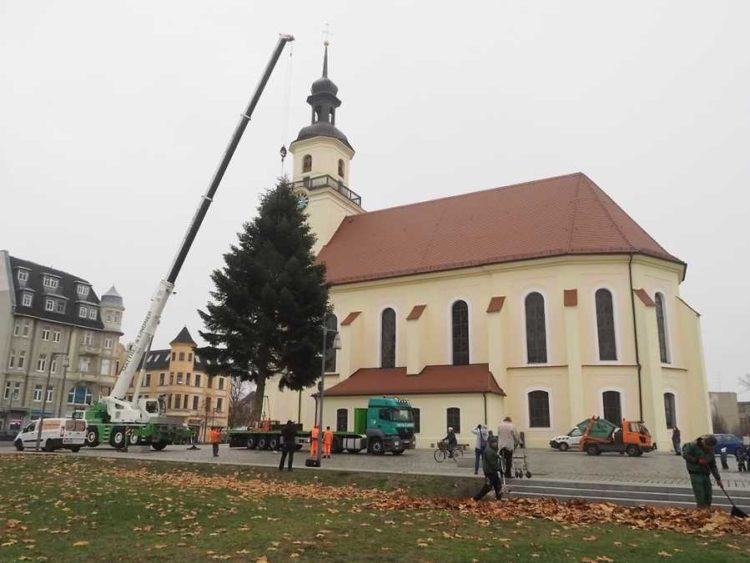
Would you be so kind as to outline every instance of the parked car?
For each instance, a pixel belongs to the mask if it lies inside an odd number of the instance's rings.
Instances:
[[[41,432],[40,447],[49,452],[64,448],[77,452],[84,444],[86,432],[86,421],[69,418],[49,418],[43,420]],[[14,445],[18,451],[22,451],[26,448],[35,448],[38,435],[38,429],[39,419],[30,422],[20,430],[14,441]]]
[[[716,455],[720,454],[722,448],[726,447],[727,455],[735,455],[737,449],[743,445],[742,439],[732,434],[714,434],[717,440],[717,443],[714,449]]]
[[[554,437],[549,443],[552,448],[557,449],[564,452],[571,448],[578,448],[582,435],[582,434],[579,428],[575,427],[567,434]]]

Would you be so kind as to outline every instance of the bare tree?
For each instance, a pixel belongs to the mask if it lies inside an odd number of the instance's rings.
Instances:
[[[738,382],[741,388],[742,388],[742,392],[750,392],[750,373],[748,373],[743,376],[738,378]]]
[[[249,386],[247,382],[243,382],[239,376],[233,376],[232,381],[231,390],[229,396],[229,417],[228,421],[230,428],[245,426],[250,424],[252,418],[255,393],[248,390]]]

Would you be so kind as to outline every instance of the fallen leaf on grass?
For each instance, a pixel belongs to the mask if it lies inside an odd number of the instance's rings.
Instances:
[[[597,537],[595,536],[591,536],[587,537],[583,537],[582,540],[587,542],[591,542],[596,541]]]
[[[73,543],[73,547],[80,547],[89,545],[89,542],[84,540],[80,540]]]
[[[670,558],[672,557],[672,554],[669,553],[665,551],[659,551],[657,555]]]

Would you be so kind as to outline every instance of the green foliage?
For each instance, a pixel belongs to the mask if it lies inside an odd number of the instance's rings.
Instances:
[[[311,250],[315,240],[288,180],[281,178],[277,186],[264,194],[255,219],[245,224],[237,242],[224,257],[225,266],[211,274],[216,289],[211,293],[212,300],[200,314],[206,330],[199,333],[210,345],[199,352],[211,362],[211,374],[227,373],[262,385],[266,378],[281,373],[279,387],[297,390],[312,385],[320,374],[319,355],[323,324],[328,312],[328,288],[325,282],[325,267],[316,263]]]

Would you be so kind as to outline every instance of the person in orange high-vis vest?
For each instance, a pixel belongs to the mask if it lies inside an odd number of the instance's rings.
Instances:
[[[219,427],[212,427],[209,435],[209,439],[212,445],[213,453],[214,458],[219,456],[219,446],[221,439],[221,432]]]
[[[331,459],[331,450],[333,439],[333,433],[330,428],[330,426],[327,426],[325,431],[323,434],[323,457]]]
[[[319,428],[316,423],[313,427],[311,431],[311,437],[310,458],[317,458],[318,448],[319,432]]]

